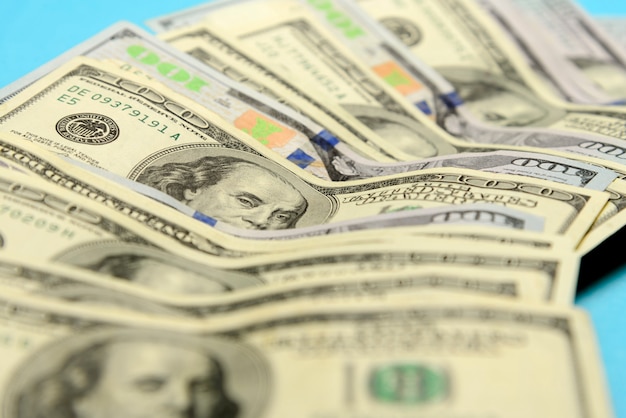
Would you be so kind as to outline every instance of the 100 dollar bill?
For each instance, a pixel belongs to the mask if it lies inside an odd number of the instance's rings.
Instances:
[[[287,240],[365,230],[387,228],[409,227],[423,225],[449,225],[458,224],[505,228],[528,231],[544,231],[544,220],[539,217],[513,209],[489,204],[470,204],[460,207],[452,205],[426,209],[417,209],[409,211],[393,212],[340,222],[333,222],[328,224],[274,231],[251,230],[235,228],[227,224],[212,220],[203,215],[199,215],[191,209],[174,201],[167,195],[145,188],[138,191],[147,196],[175,208],[179,211],[192,217],[199,216],[217,230],[233,236],[247,239],[266,240]],[[14,172],[24,173],[21,167],[0,158],[0,170],[10,170]],[[133,190],[137,188],[137,182],[119,182],[121,186],[131,185],[128,189]],[[18,186],[13,185],[4,188],[5,192]],[[243,239],[241,249],[248,244]],[[9,173],[5,180],[14,179]]]
[[[87,199],[89,204],[115,211],[117,215],[155,231],[162,236],[161,240],[167,241],[172,240],[192,250],[223,257],[241,257],[247,254],[266,252],[282,252],[298,248],[313,248],[327,246],[332,243],[380,241],[380,234],[376,231],[351,232],[349,236],[341,235],[302,239],[292,242],[266,241],[275,237],[270,233],[283,231],[230,230],[226,233],[203,222],[199,222],[181,213],[134,192],[121,185],[110,182],[87,171],[82,170],[57,157],[13,136],[0,133],[0,165],[2,169],[12,171],[16,174],[30,175],[78,195],[78,199]],[[431,220],[434,224],[452,223],[455,227],[453,237],[477,236],[476,232],[463,231],[456,224],[477,222],[482,226],[508,227],[501,231],[491,228],[480,232],[480,240],[499,242],[516,240],[514,232],[519,229],[538,229],[537,221],[527,224],[534,218],[526,214],[520,218],[507,208],[496,205],[477,211],[474,205],[467,205],[464,211],[458,205],[455,212],[443,205],[439,216],[435,214]],[[556,236],[534,237],[524,233],[527,247],[553,248],[552,243],[560,247]],[[422,227],[416,229],[406,226],[400,230],[404,235],[419,234]],[[256,240],[236,238],[235,234],[249,238],[267,239],[261,247]],[[387,235],[394,234],[394,229],[387,231]],[[3,136],[11,142],[2,141]],[[431,234],[437,231],[423,232]],[[449,230],[446,235],[452,236]]]
[[[289,305],[279,313],[271,309],[254,310],[204,323],[161,316],[110,312],[106,309],[70,307],[42,298],[9,293],[1,296],[3,332],[18,344],[2,345],[1,353],[9,366],[0,375],[3,416],[20,417],[54,413],[67,407],[92,417],[105,406],[110,416],[128,416],[137,410],[155,417],[165,413],[176,399],[180,409],[229,416],[250,417],[278,417],[300,415],[315,417],[410,416],[432,411],[434,415],[460,413],[472,415],[499,414],[513,417],[554,416],[608,418],[612,417],[591,326],[584,314],[579,311],[506,306],[499,304],[419,304],[390,306],[354,304],[324,308]],[[192,384],[182,385],[180,395],[159,391],[146,402],[133,391],[135,380],[156,374]],[[87,388],[79,398],[67,386],[67,376],[83,372],[88,366],[103,371],[99,374],[80,374]],[[501,384],[501,376],[519,376],[505,385]],[[293,399],[303,393],[310,395],[294,404]],[[107,381],[131,382],[129,387]],[[55,393],[53,398],[41,395],[43,391]],[[111,402],[123,396],[124,402]]]
[[[386,302],[430,300],[434,299],[447,300],[503,301],[513,303],[560,302],[552,298],[551,283],[545,276],[533,271],[474,267],[470,269],[448,265],[423,267],[414,271],[396,272],[372,271],[356,276],[329,277],[283,283],[276,286],[246,287],[220,292],[197,289],[193,293],[179,282],[177,287],[163,278],[152,277],[152,284],[147,276],[140,280],[127,280],[58,264],[39,262],[18,257],[0,257],[0,276],[2,280],[1,287],[30,294],[36,294],[67,302],[84,304],[93,302],[115,308],[121,302],[139,312],[151,312],[196,318],[215,317],[252,308],[271,307],[278,309],[285,303],[304,302],[327,305],[358,301]],[[215,284],[221,283],[236,282],[236,274],[226,271],[214,275]]]

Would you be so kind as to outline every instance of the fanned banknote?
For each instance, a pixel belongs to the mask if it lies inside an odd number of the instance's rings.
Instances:
[[[475,267],[471,269],[448,265],[433,265],[403,272],[372,271],[356,276],[329,277],[283,283],[277,286],[239,286],[246,275],[225,271],[211,275],[215,289],[185,286],[177,276],[164,274],[151,276],[147,274],[127,280],[100,272],[93,272],[52,263],[40,262],[18,257],[4,257],[0,255],[0,287],[31,294],[35,294],[71,303],[85,304],[93,302],[115,308],[119,301],[127,301],[124,305],[140,312],[158,312],[195,318],[215,317],[251,308],[274,307],[279,310],[284,302],[304,302],[323,304],[350,302],[382,302],[432,300],[449,300],[500,301],[514,304],[527,303],[558,303],[551,288],[553,283],[543,274],[526,269],[520,270]],[[225,288],[218,291],[218,284]]]
[[[39,416],[77,411],[84,416],[127,416],[138,411],[159,417],[169,411],[192,410],[205,416],[238,417],[284,417],[304,414],[317,417],[408,416],[441,416],[445,414],[526,416],[611,417],[612,412],[604,391],[603,374],[589,319],[579,311],[487,304],[419,304],[403,305],[349,304],[338,306],[285,305],[281,312],[271,309],[248,310],[216,321],[193,321],[149,314],[109,313],[104,309],[74,307],[8,292],[1,295],[3,332],[15,343],[1,347],[7,365],[0,376],[3,416],[14,417]],[[131,390],[145,381],[153,388],[149,395]],[[163,391],[161,381],[179,386],[177,392]]]
[[[83,170],[57,157],[13,136],[4,135],[12,142],[0,142],[0,167],[16,174],[33,175],[37,178],[78,194],[80,199],[88,198],[87,203],[113,210],[126,219],[152,229],[162,236],[161,240],[171,240],[196,251],[222,257],[240,257],[250,254],[266,252],[278,253],[296,248],[313,248],[342,243],[361,243],[380,240],[380,231],[361,230],[356,224],[344,229],[353,230],[349,236],[343,235],[323,236],[290,242],[266,241],[278,237],[272,233],[279,233],[278,238],[288,238],[281,233],[290,230],[274,231],[236,230],[229,228],[226,234],[218,221],[213,228],[203,222],[198,222],[168,207],[163,206],[124,187]],[[491,205],[479,210],[477,205],[466,205],[466,211],[457,206],[453,212],[445,206],[441,207],[442,212],[431,212],[431,228],[422,232],[405,224],[400,230],[388,229],[385,235],[390,236],[396,231],[402,236],[441,233],[451,237],[474,237],[479,241],[503,242],[514,236],[513,242],[520,238],[513,232],[523,229],[527,247],[552,248],[551,242],[558,247],[563,244],[554,236],[530,236],[527,231],[543,229],[543,220],[499,205]],[[469,225],[473,223],[481,226],[481,233],[462,228],[459,224]],[[446,224],[454,225],[453,229],[439,229]],[[266,239],[263,245],[258,245],[257,239]],[[318,229],[316,233],[324,234],[325,229]],[[498,227],[505,227],[504,231],[497,231]],[[485,226],[495,227],[487,230]],[[14,143],[17,138],[19,144]],[[241,239],[235,236],[246,237]]]

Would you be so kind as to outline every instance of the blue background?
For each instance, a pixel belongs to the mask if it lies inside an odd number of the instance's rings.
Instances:
[[[108,0],[104,1],[0,0],[0,14],[2,21],[0,28],[0,88],[48,61],[68,49],[120,20],[130,21],[147,29],[143,23],[147,19],[199,4],[199,1],[181,0],[170,2],[137,0],[133,1]],[[626,324],[621,315],[626,307],[626,266],[608,276],[578,297],[577,304],[589,312],[595,326],[617,417],[626,418]],[[585,0],[579,2],[589,13],[597,15],[626,15],[626,0]]]

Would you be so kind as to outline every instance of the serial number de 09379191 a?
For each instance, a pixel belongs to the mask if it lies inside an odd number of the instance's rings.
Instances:
[[[154,129],[162,134],[167,135],[174,140],[178,140],[181,133],[171,133],[168,125],[155,119],[135,108],[131,104],[125,103],[83,87],[77,85],[73,85],[66,89],[67,93],[62,93],[56,100],[71,106],[75,105],[84,99],[97,103],[100,105],[109,107],[125,113],[130,116],[135,118],[141,123]]]

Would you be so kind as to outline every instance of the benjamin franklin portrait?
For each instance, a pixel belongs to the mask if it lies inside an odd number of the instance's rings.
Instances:
[[[269,375],[264,361],[251,347],[219,338],[200,338],[161,332],[138,330],[110,331],[103,333],[72,336],[46,347],[19,368],[14,380],[16,390],[9,390],[5,400],[11,416],[19,418],[238,418],[258,416],[267,396]]]
[[[156,291],[172,294],[212,294],[229,292],[242,288],[263,285],[263,279],[246,273],[215,268],[151,247],[116,241],[100,241],[72,248],[55,257],[56,261],[92,271]]]
[[[488,72],[475,69],[455,68],[438,68],[437,70],[453,85],[469,110],[477,119],[484,123],[498,127],[538,127],[549,126],[565,116],[565,111],[554,107],[544,101],[522,85]]]
[[[407,116],[395,113],[376,107],[361,105],[345,105],[344,108],[348,109],[351,114],[386,141],[392,144],[404,152],[418,158],[426,158],[449,154],[457,152],[453,144],[449,144],[444,137],[434,132],[432,127],[426,125],[420,121]]]
[[[266,158],[241,151],[200,144],[191,144],[167,149],[148,157],[131,171],[129,178],[165,193],[195,210],[216,220],[241,229],[266,230],[281,230],[323,223],[331,210],[329,201],[296,174]]]

